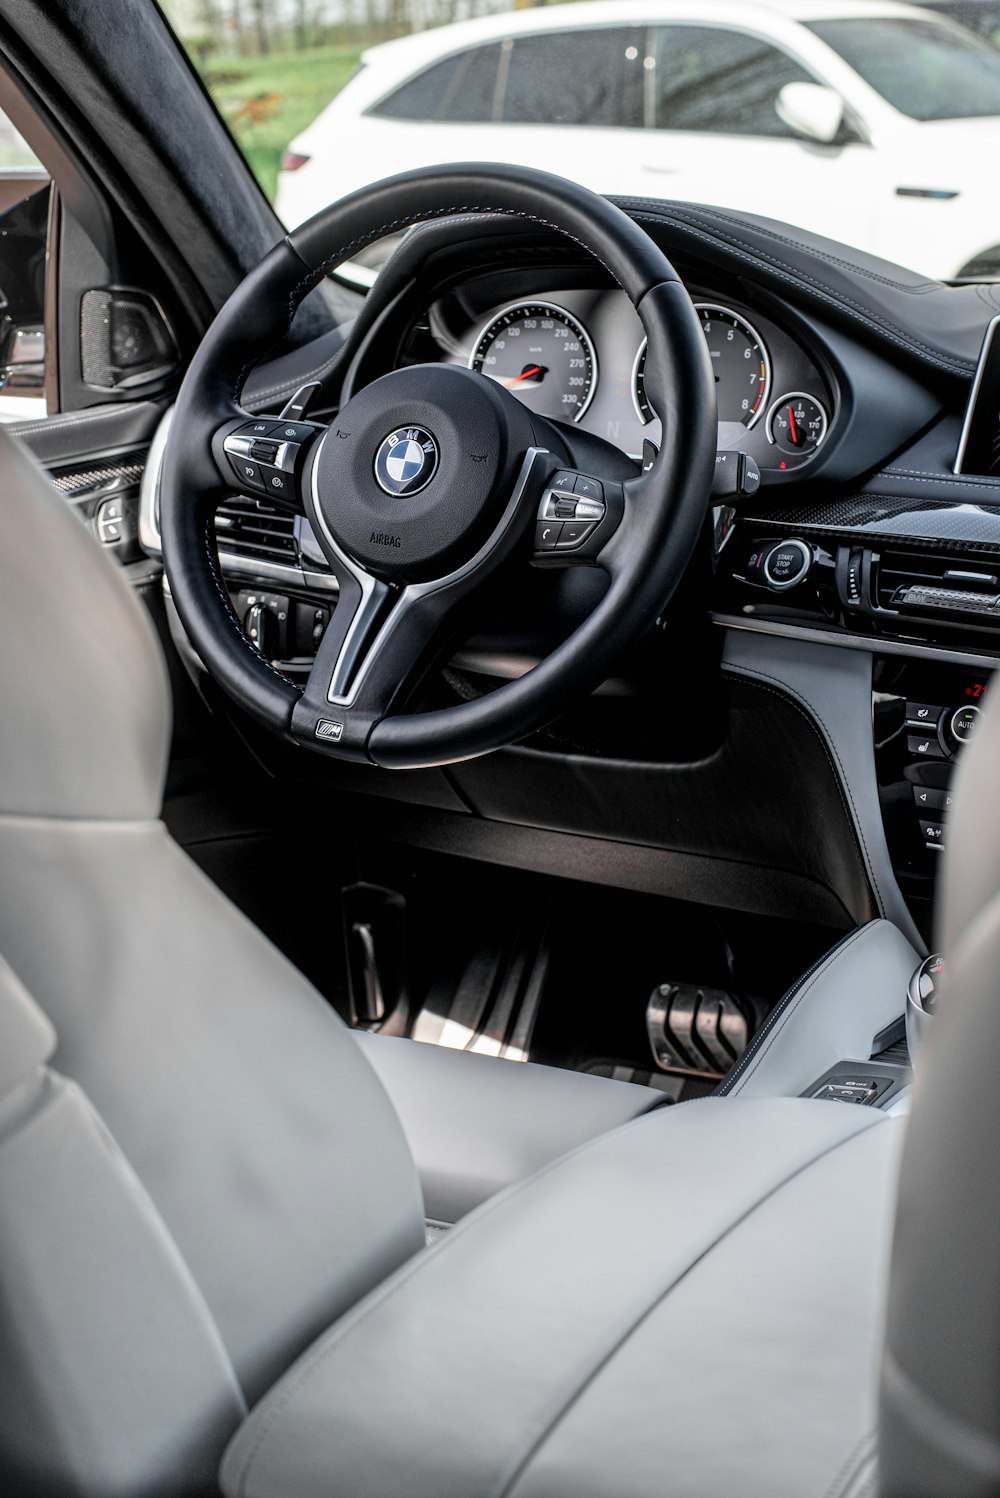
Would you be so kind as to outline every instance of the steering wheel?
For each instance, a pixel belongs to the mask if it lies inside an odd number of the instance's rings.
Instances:
[[[180,620],[208,670],[243,709],[278,734],[319,751],[388,768],[428,767],[482,755],[537,731],[605,679],[623,651],[646,634],[685,570],[704,520],[714,469],[717,429],[714,378],[702,330],[687,293],[666,257],[638,225],[606,200],[553,175],[517,168],[472,164],[399,174],[330,206],[278,243],[229,298],[207,332],[181,386],[162,466],[159,509],[165,567]],[[663,447],[645,471],[620,483],[621,468],[597,463],[595,438],[573,459],[574,431],[532,414],[498,382],[456,365],[418,365],[387,374],[353,395],[328,427],[254,417],[238,404],[247,372],[285,335],[300,301],[332,267],[390,232],[427,221],[469,213],[512,216],[557,232],[596,258],[632,300],[647,334],[646,387],[663,424]],[[535,668],[479,699],[425,712],[402,711],[450,631],[460,604],[502,565],[518,559],[544,567],[598,566],[608,574],[607,591],[585,621]],[[220,500],[233,491],[258,494],[307,518],[339,584],[339,598],[304,689],[266,660],[243,630],[221,578],[212,520]]]

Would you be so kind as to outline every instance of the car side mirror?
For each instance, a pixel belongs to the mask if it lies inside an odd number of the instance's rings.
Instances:
[[[844,101],[834,89],[819,84],[806,82],[793,82],[784,85],[778,94],[775,103],[776,112],[782,121],[797,134],[807,139],[824,144],[831,144],[837,137],[844,120]]]

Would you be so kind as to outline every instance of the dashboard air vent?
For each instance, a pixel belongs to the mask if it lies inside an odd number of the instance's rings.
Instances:
[[[297,564],[297,551],[294,533],[295,517],[290,513],[279,511],[264,501],[246,497],[229,499],[219,506],[215,521],[216,536],[220,550],[252,558]]]
[[[941,556],[925,551],[892,550],[883,551],[875,560],[875,600],[879,608],[912,613],[966,615],[981,618],[996,616],[1000,586],[1000,560],[955,556]]]

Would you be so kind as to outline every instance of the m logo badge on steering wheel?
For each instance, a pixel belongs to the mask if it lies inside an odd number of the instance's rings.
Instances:
[[[430,483],[438,467],[439,451],[435,439],[428,431],[419,427],[394,429],[383,441],[375,454],[374,469],[376,480],[385,492],[398,497],[417,493]]]

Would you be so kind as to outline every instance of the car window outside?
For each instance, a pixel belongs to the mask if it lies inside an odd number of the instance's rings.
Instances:
[[[638,28],[594,28],[564,34],[550,33],[514,39],[505,49],[509,56],[501,117],[505,122],[600,127],[642,127],[642,85],[645,32]],[[566,78],[565,86],[553,81]]]
[[[856,72],[896,109],[916,120],[927,121],[1000,116],[1000,50],[957,27],[946,28],[916,19],[870,19],[863,23],[848,18],[810,23],[810,29],[844,58]]]
[[[967,0],[923,1],[919,15],[872,0],[828,0],[823,13],[803,0],[801,20],[793,0],[733,5],[646,0],[622,9],[606,0],[226,0],[159,0],[263,190],[290,227],[334,200],[396,171],[477,159],[551,168],[603,194],[671,198],[757,214],[853,244],[859,249],[941,280],[1000,280],[1000,217],[987,170],[1000,130],[1000,14],[1000,3],[978,6]]]
[[[654,124],[661,129],[733,133],[742,135],[791,136],[795,134],[777,114],[776,101],[784,84],[817,81],[783,51],[748,33],[716,27],[666,26],[657,29],[654,105]]]

